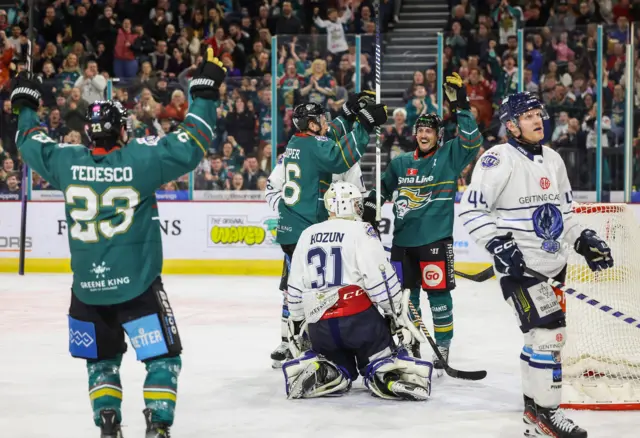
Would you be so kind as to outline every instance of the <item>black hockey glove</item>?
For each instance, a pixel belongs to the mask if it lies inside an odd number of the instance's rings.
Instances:
[[[223,83],[226,76],[226,70],[220,60],[214,56],[213,48],[207,48],[206,56],[196,70],[190,83],[190,93],[193,98],[201,98],[211,100],[219,100],[219,86]]]
[[[495,237],[488,242],[485,247],[493,256],[496,270],[503,274],[512,276],[520,280],[524,275],[524,269],[526,266],[522,254],[513,238],[511,231],[508,234]]]
[[[581,234],[574,244],[574,248],[576,252],[584,257],[589,267],[593,271],[598,271],[613,267],[614,262],[611,256],[611,251],[606,242],[599,237],[596,232],[590,229],[584,229]]]
[[[13,113],[18,114],[20,110],[25,107],[38,111],[40,106],[41,92],[41,83],[33,76],[26,72],[21,72],[12,82],[12,92],[10,97]]]
[[[358,112],[358,120],[367,132],[372,133],[375,127],[383,125],[387,120],[387,109],[386,105],[367,102],[366,101],[364,107],[360,108]]]
[[[367,198],[364,199],[363,205],[364,209],[362,217],[363,222],[367,222],[372,225],[374,229],[377,233],[380,238],[380,234],[378,228],[379,224],[376,220],[376,194],[375,190],[372,190]]]
[[[354,122],[356,119],[358,111],[368,103],[375,103],[375,92],[367,90],[356,94],[352,94],[348,99],[342,106],[342,115],[350,122]]]
[[[451,112],[456,112],[457,109],[463,109],[470,110],[470,106],[466,91],[466,86],[458,73],[454,73],[450,76],[447,76],[443,85],[445,95],[450,103],[450,108]]]

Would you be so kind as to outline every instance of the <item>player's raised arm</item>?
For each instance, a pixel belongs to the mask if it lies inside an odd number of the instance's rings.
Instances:
[[[136,139],[131,141],[143,145],[154,146],[141,153],[141,159],[145,159],[144,155],[151,155],[149,164],[153,166],[158,165],[160,169],[160,181],[164,183],[175,179],[191,171],[200,163],[213,139],[217,117],[215,104],[219,99],[219,88],[226,76],[226,70],[221,63],[213,54],[213,49],[209,48],[206,56],[203,60],[190,83],[190,90],[193,100],[184,121],[179,125],[177,130],[158,140],[156,144],[148,144],[147,139]]]
[[[352,130],[353,126],[357,119],[359,109],[364,106],[366,102],[373,103],[375,102],[375,92],[366,90],[360,93],[351,95],[346,102],[343,103],[342,108],[342,114],[328,123],[329,129],[327,133],[327,136],[335,141],[339,141],[339,139]]]
[[[24,161],[45,179],[51,183],[52,187],[59,188],[59,181],[56,163],[66,154],[70,153],[66,147],[79,147],[83,149],[83,145],[61,145],[48,136],[44,128],[40,125],[41,121],[37,113],[40,105],[41,91],[39,82],[29,77],[26,73],[22,73],[14,81],[11,96],[11,103],[14,113],[18,113],[18,129],[16,137],[16,144]]]
[[[358,121],[354,125],[352,131],[348,132],[337,140],[332,140],[327,137],[320,136],[316,137],[319,142],[318,147],[314,149],[318,166],[321,170],[335,174],[346,172],[363,157],[369,142],[369,136],[376,126],[380,126],[386,122],[387,118],[386,106],[368,101],[363,107],[358,110]],[[318,104],[318,108],[308,109],[305,114],[294,114],[294,119],[298,118],[297,127],[302,130],[298,125],[305,115],[317,117],[324,115],[324,111]],[[305,108],[316,104],[306,104]]]
[[[454,166],[461,171],[475,158],[483,143],[483,137],[479,130],[475,119],[470,110],[470,106],[466,92],[466,86],[458,73],[454,73],[450,76],[447,76],[443,85],[444,93],[450,104],[450,111],[457,116],[457,124],[458,136],[449,141],[447,145]]]

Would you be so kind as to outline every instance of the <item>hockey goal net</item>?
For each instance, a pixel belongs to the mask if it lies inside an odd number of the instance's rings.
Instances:
[[[573,210],[581,224],[596,231],[610,246],[614,260],[614,267],[603,272],[591,272],[583,257],[571,250],[566,283],[579,292],[614,308],[609,314],[585,302],[566,296],[567,324],[567,342],[562,354],[563,366],[563,406],[576,409],[613,410],[640,409],[640,320],[631,325],[623,320],[629,317],[640,318],[640,227],[633,211],[627,204],[575,204]],[[622,312],[626,315],[618,319],[611,315],[617,311]]]

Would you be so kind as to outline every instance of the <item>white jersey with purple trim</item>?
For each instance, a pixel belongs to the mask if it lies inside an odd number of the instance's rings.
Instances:
[[[265,193],[265,198],[272,210],[277,212],[280,199],[282,198],[282,192],[286,183],[286,175],[284,167],[281,164],[282,160],[279,160],[276,166],[271,173],[267,181]],[[335,174],[332,178],[332,182],[348,182],[355,185],[363,193],[366,191],[362,176],[362,172],[359,163],[355,163],[349,170],[341,174]]]
[[[567,262],[569,251],[573,251],[573,245],[583,229],[572,212],[572,192],[563,160],[557,152],[550,148],[543,146],[541,155],[531,155],[513,140],[509,143],[497,145],[485,152],[478,161],[473,172],[471,182],[461,200],[459,218],[473,240],[483,248],[493,237],[511,232],[529,267],[549,276],[557,275]]]
[[[292,258],[287,291],[287,297],[291,319],[296,320],[306,319],[310,323],[316,322],[339,300],[339,290],[344,287],[353,285],[361,287],[368,295],[372,302],[382,308],[386,314],[391,314],[386,287],[380,267],[384,267],[387,282],[396,310],[401,308],[402,291],[398,278],[376,233],[370,224],[359,221],[339,219],[330,219],[324,222],[310,226],[301,235]]]

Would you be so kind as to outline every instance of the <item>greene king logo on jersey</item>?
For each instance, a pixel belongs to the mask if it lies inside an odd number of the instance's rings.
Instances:
[[[121,285],[125,285],[130,283],[130,277],[110,278],[106,278],[111,269],[104,261],[98,264],[92,262],[92,267],[89,271],[90,273],[95,275],[96,281],[84,281],[80,282],[80,286],[84,289],[94,292],[108,290],[115,290]]]

